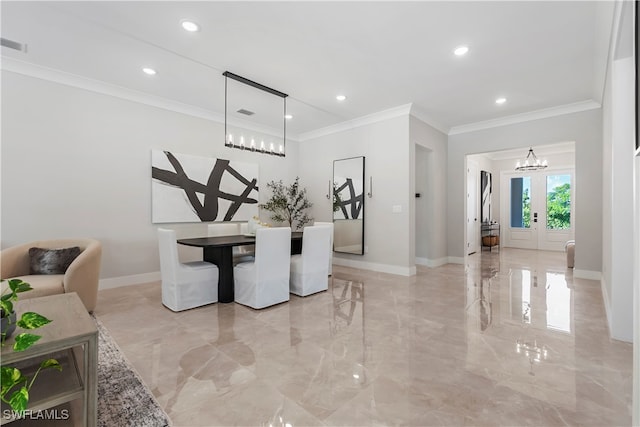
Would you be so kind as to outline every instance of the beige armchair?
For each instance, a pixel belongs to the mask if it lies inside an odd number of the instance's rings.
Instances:
[[[93,239],[60,239],[56,240],[36,241],[4,249],[0,253],[0,279],[19,278],[30,284],[34,290],[19,295],[21,299],[64,293],[76,292],[84,304],[88,312],[92,312],[96,308],[102,248],[101,242]],[[46,274],[30,275],[30,266],[29,249],[33,247],[52,249],[68,248],[78,246],[82,252],[73,261],[64,274]]]

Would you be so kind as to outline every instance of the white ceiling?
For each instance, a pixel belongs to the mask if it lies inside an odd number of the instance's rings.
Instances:
[[[550,156],[562,154],[575,153],[575,142],[571,141],[567,142],[562,142],[546,145],[537,145],[533,147],[535,155],[542,159],[546,156]],[[484,153],[482,155],[494,161],[505,160],[524,160],[528,154],[528,148],[519,148],[517,149],[506,150]]]
[[[152,1],[132,2],[1,2],[2,37],[29,45],[27,54],[2,47],[2,57],[16,59],[153,95],[220,114],[224,111],[224,78],[220,75],[225,69],[289,94],[287,109],[295,118],[287,123],[288,133],[299,134],[409,103],[430,122],[446,132],[453,127],[584,101],[601,102],[614,3],[589,1],[476,2],[276,2]],[[186,33],[179,22],[186,17],[202,25],[198,33]],[[466,43],[471,51],[464,57],[453,56],[453,48]],[[145,65],[155,68],[159,73],[151,78],[140,71]],[[501,107],[493,101],[501,95],[509,99]],[[334,97],[341,92],[349,98],[340,104]]]

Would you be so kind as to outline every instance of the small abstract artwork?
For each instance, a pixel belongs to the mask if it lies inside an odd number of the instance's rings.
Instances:
[[[217,221],[246,221],[258,214],[258,164],[248,163],[212,158],[173,153],[168,151],[152,150],[152,223],[206,222]]]
[[[486,171],[481,171],[481,220],[483,223],[487,223],[491,221],[491,204],[492,182],[492,176],[490,172]]]

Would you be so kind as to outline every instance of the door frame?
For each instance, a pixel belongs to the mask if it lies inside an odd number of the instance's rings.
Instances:
[[[469,255],[478,251],[480,247],[479,244],[480,236],[478,224],[479,212],[479,200],[478,196],[479,190],[479,165],[476,161],[467,159],[467,186],[466,191],[467,195],[466,200],[466,214],[467,218],[466,229],[466,255]],[[469,215],[472,208],[473,210],[473,215]],[[474,194],[473,201],[471,195]]]
[[[576,189],[575,168],[559,166],[538,171],[532,171],[528,173],[524,173],[513,171],[500,171],[500,216],[503,226],[502,241],[504,247],[516,247],[526,249],[562,251],[567,240],[575,239],[575,201]],[[571,174],[571,227],[565,232],[546,231],[546,175]],[[532,209],[538,205],[538,212],[545,214],[542,218],[538,218],[538,225],[534,228],[518,230],[515,234],[523,239],[513,239],[512,234],[510,210],[510,201],[511,195],[509,183],[511,178],[520,176],[530,176],[532,181],[531,186],[531,199]],[[533,189],[536,181],[544,180],[543,184],[537,184],[542,190],[540,194],[536,194]],[[514,240],[519,240],[523,242],[517,246],[512,245]],[[549,239],[550,235],[555,238]]]

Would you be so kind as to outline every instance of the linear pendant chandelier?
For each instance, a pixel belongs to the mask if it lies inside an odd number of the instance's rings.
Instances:
[[[524,172],[525,171],[534,171],[544,169],[548,167],[547,160],[540,161],[533,151],[531,147],[530,148],[527,156],[522,164],[519,160],[516,164],[515,170]]]
[[[225,146],[258,153],[284,157],[286,150],[286,99],[289,95],[228,71],[224,71],[225,81]],[[234,84],[234,91],[230,90],[229,79],[240,84]],[[282,135],[277,134],[277,129],[282,123]]]

